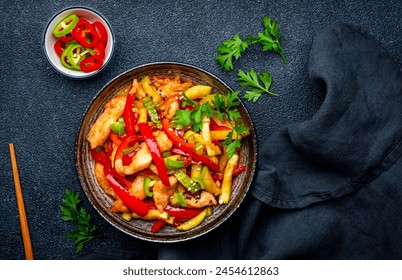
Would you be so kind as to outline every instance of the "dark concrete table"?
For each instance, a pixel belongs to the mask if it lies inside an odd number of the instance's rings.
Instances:
[[[74,153],[76,137],[84,111],[101,88],[118,74],[145,63],[160,61],[175,61],[196,65],[219,77],[235,90],[240,89],[236,80],[236,71],[227,73],[221,70],[215,60],[216,46],[236,33],[243,37],[249,34],[257,34],[262,28],[261,18],[267,14],[279,23],[283,46],[288,62],[285,66],[277,54],[262,52],[258,46],[251,47],[235,65],[236,69],[255,69],[258,73],[268,68],[274,80],[271,90],[281,95],[277,97],[264,96],[256,103],[245,102],[255,124],[259,144],[277,129],[290,123],[302,121],[311,117],[321,104],[322,98],[311,89],[307,72],[309,52],[315,33],[332,22],[341,21],[357,25],[370,33],[401,65],[402,61],[401,40],[402,1],[216,1],[212,0],[194,1],[61,1],[1,1],[0,65],[0,121],[0,259],[23,259],[24,255],[8,149],[8,142],[14,142],[16,150],[34,252],[37,259],[75,259],[81,257],[74,252],[74,246],[65,235],[71,226],[60,219],[59,207],[66,188],[78,191],[83,199],[83,207],[89,211],[102,236],[85,248],[84,253],[95,248],[125,248],[134,252],[145,252],[136,256],[150,258],[156,257],[155,246],[131,237],[112,227],[91,206],[81,189],[77,176]],[[44,57],[41,47],[42,34],[49,18],[57,11],[78,3],[100,11],[110,22],[116,35],[116,49],[113,59],[105,72],[94,78],[82,81],[66,79],[54,71]]]

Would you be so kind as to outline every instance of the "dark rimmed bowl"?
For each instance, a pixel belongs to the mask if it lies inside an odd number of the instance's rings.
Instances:
[[[123,220],[119,214],[113,213],[108,209],[114,202],[102,189],[98,184],[93,172],[94,162],[91,157],[89,146],[86,137],[92,125],[103,111],[103,106],[120,91],[129,86],[134,78],[140,79],[143,75],[160,75],[179,76],[197,83],[213,86],[215,92],[227,92],[232,90],[223,82],[211,74],[197,67],[180,63],[160,62],[140,66],[123,73],[115,78],[100,90],[86,111],[79,130],[76,146],[76,163],[79,179],[86,196],[102,217],[115,227],[125,233],[143,240],[158,242],[177,242],[196,238],[216,228],[229,218],[240,205],[249,189],[253,179],[257,157],[257,151],[255,131],[249,114],[243,104],[238,108],[241,114],[242,121],[250,128],[250,135],[242,140],[242,146],[239,152],[241,164],[245,164],[248,169],[234,179],[231,198],[229,204],[216,206],[212,215],[208,217],[198,226],[188,231],[179,231],[170,226],[166,226],[156,234],[150,231],[153,222],[133,219],[129,222]]]

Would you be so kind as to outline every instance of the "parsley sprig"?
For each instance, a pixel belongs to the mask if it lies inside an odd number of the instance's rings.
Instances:
[[[259,77],[253,69],[251,69],[247,72],[239,70],[237,75],[240,86],[245,87],[250,87],[242,97],[249,101],[256,102],[260,97],[263,93],[269,94],[275,96],[279,95],[269,90],[272,83],[272,77],[267,70],[263,71]]]
[[[230,39],[221,44],[217,47],[217,49],[219,53],[216,57],[217,60],[220,66],[226,71],[234,70],[233,69],[233,58],[237,59],[236,60],[240,58],[242,53],[248,48],[248,44],[247,42],[240,39],[239,34],[235,34],[232,39]]]
[[[241,147],[241,136],[250,129],[242,123],[240,113],[236,107],[240,105],[239,97],[239,91],[234,92],[228,92],[225,94],[215,93],[211,102],[205,102],[201,104],[195,102],[191,100],[183,93],[185,103],[193,107],[193,109],[179,110],[177,111],[172,123],[186,126],[192,125],[194,131],[197,132],[201,130],[202,126],[202,119],[205,117],[211,117],[215,115],[220,120],[226,119],[234,123],[230,132],[222,143],[222,145],[227,147],[226,151],[230,159],[236,150],[236,149]]]
[[[62,220],[73,223],[75,226],[75,230],[67,233],[67,237],[75,243],[76,249],[76,253],[81,252],[86,244],[91,240],[96,237],[94,234],[96,227],[95,225],[91,224],[90,217],[89,213],[83,208],[78,209],[78,205],[81,201],[79,194],[71,190],[65,190],[65,196],[62,200],[63,204],[60,206],[61,216]]]
[[[263,21],[264,31],[259,33],[257,37],[250,35],[243,40],[240,38],[239,34],[235,34],[232,39],[230,39],[217,46],[218,56],[217,54],[216,59],[219,64],[225,71],[229,71],[234,69],[233,63],[233,59],[239,59],[249,46],[253,44],[258,44],[262,46],[264,51],[268,51],[272,50],[280,55],[285,63],[287,63],[282,47],[279,40],[280,40],[279,26],[276,21],[272,19],[268,16],[264,16]]]
[[[258,33],[258,37],[249,36],[247,39],[250,44],[259,44],[263,47],[263,51],[267,51],[272,50],[277,53],[281,56],[284,63],[287,63],[285,55],[284,55],[282,47],[279,40],[280,40],[279,26],[276,21],[272,19],[268,16],[264,16],[263,20],[263,24],[266,29],[262,32]]]

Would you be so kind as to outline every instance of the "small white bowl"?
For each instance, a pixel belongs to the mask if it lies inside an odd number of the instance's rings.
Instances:
[[[114,33],[109,23],[104,16],[103,16],[98,12],[90,8],[84,7],[69,7],[59,12],[51,18],[47,25],[43,36],[42,45],[43,50],[47,59],[57,72],[70,78],[81,79],[92,77],[98,74],[107,66],[111,59],[114,51],[115,39]],[[58,22],[67,16],[72,13],[75,13],[80,18],[86,19],[91,23],[98,21],[102,23],[105,27],[108,35],[108,41],[105,50],[105,57],[103,66],[98,70],[88,73],[82,71],[72,70],[67,68],[62,65],[60,58],[56,53],[54,49],[54,44],[56,43],[57,39],[52,32]]]

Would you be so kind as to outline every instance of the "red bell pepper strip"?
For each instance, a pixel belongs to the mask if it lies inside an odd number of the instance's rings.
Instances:
[[[223,179],[223,172],[217,172],[215,173],[214,174],[213,172],[212,177],[214,181],[222,181]]]
[[[231,128],[230,127],[218,125],[214,119],[212,117],[210,120],[210,130],[212,131],[227,130],[231,130]]]
[[[105,171],[106,178],[109,184],[113,189],[117,196],[121,199],[125,206],[126,206],[133,212],[142,217],[146,216],[148,214],[149,210],[149,209],[148,205],[138,198],[133,195],[119,183],[116,181],[112,174],[107,171]]]
[[[123,151],[128,148],[131,143],[131,147],[132,146],[136,143],[138,142],[139,138],[137,135],[130,135],[132,136],[125,137],[123,141],[118,147],[116,151],[115,158],[115,159],[122,158],[123,158]]]
[[[217,172],[219,171],[219,165],[214,162],[209,158],[203,155],[195,153],[196,152],[188,153],[187,153],[182,150],[178,148],[172,148],[171,151],[172,153],[177,154],[188,157],[191,157],[193,161],[200,162],[209,167],[212,171]]]
[[[115,132],[111,131],[109,135],[110,140],[116,145],[118,146],[123,142],[125,138],[124,136],[122,137],[116,134]]]
[[[96,31],[92,24],[87,21],[87,20],[83,19],[79,19],[79,20],[72,32],[75,38],[79,44],[86,48],[91,48],[95,46],[97,44],[98,40],[98,36]]]
[[[166,223],[166,221],[162,220],[157,220],[153,225],[151,229],[151,230],[153,233],[157,233]]]
[[[135,116],[133,111],[134,101],[134,94],[129,93],[127,96],[126,102],[123,114],[123,116],[125,124],[125,130],[127,135],[129,136],[134,135],[136,131],[135,126],[136,122],[135,120]],[[129,90],[130,93],[132,87],[132,85]]]
[[[170,124],[168,119],[164,118],[162,118],[161,122],[163,131],[165,132],[167,136],[172,142],[174,146],[180,149],[185,152],[189,153],[193,153],[194,151],[194,144],[192,143],[186,143],[184,139],[179,137],[175,132],[173,127]]]
[[[123,165],[130,165],[132,161],[133,158],[141,147],[141,145],[140,145],[131,152],[127,154],[123,154]]]
[[[97,33],[99,39],[104,45],[106,47],[108,40],[108,35],[106,29],[102,23],[98,21],[94,22],[92,24],[94,28]]]
[[[240,174],[244,171],[246,170],[246,166],[242,164],[238,165],[234,168],[233,173],[232,175],[234,176],[238,176]]]
[[[168,175],[166,166],[158,145],[153,135],[152,129],[145,123],[144,123],[137,124],[141,134],[145,137],[145,141],[151,153],[153,160],[158,171],[158,174],[163,184],[168,187],[171,187]]]
[[[192,153],[191,156],[192,160],[197,161],[195,162],[200,162],[207,166],[209,169],[215,172],[218,172],[219,170],[219,165],[214,162],[209,158],[203,155],[198,154],[196,153]]]
[[[190,155],[190,154],[185,152],[178,148],[174,147],[170,150],[170,151],[175,154],[179,154],[180,155],[189,157]]]
[[[183,220],[191,219],[195,217],[200,213],[202,212],[203,208],[181,208],[173,207],[169,205],[167,205],[165,209],[165,211],[169,213],[172,217]]]
[[[95,161],[100,163],[104,165],[105,163],[109,161],[109,158],[107,154],[104,150],[97,151],[97,149],[91,149],[90,152],[92,157]]]
[[[83,59],[80,63],[80,68],[82,71],[87,73],[95,71],[99,69],[103,66],[103,63],[104,61],[102,57],[98,55],[93,55]]]

